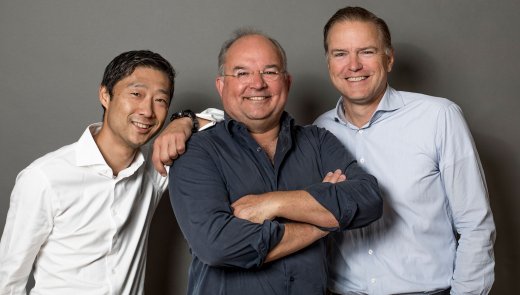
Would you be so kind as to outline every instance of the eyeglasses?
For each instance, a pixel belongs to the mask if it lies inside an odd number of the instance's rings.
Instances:
[[[237,78],[239,82],[244,83],[251,83],[256,72],[254,71],[240,71],[234,74],[223,74],[220,76],[228,76],[232,77]],[[280,77],[286,73],[286,71],[285,71],[266,70],[268,71],[257,71],[264,81],[268,82],[277,81]]]

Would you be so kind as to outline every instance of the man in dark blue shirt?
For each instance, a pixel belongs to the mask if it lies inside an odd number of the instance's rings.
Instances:
[[[382,204],[376,179],[359,168],[355,160],[332,134],[314,126],[303,127],[295,125],[293,119],[284,111],[291,82],[287,69],[285,54],[278,42],[258,32],[240,31],[230,40],[224,43],[219,56],[219,75],[215,81],[226,113],[225,120],[208,131],[195,134],[188,143],[186,153],[173,164],[170,171],[170,196],[176,217],[191,250],[193,258],[189,275],[188,294],[324,294],[326,289],[326,247],[324,237],[329,231],[342,230],[364,226],[380,217],[382,212]]]

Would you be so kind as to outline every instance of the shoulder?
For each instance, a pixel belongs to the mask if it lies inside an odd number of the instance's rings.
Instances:
[[[405,106],[399,112],[407,118],[416,118],[416,120],[421,122],[426,125],[438,123],[450,118],[462,118],[463,116],[461,108],[456,103],[451,100],[446,98],[433,96],[419,93],[396,91],[396,95],[399,95]]]
[[[226,129],[224,122],[217,122],[214,126],[210,128],[196,133],[191,136],[187,143],[187,153],[190,148],[199,147],[203,148],[207,148],[212,145],[218,142],[223,140],[223,138],[227,138],[229,134]]]
[[[295,138],[298,142],[298,144],[302,144],[302,140],[308,141],[314,146],[318,148],[325,143],[329,144],[332,141],[338,141],[336,137],[328,130],[322,127],[315,125],[299,126],[297,125],[293,127]]]
[[[312,136],[322,136],[323,134],[330,133],[325,128],[312,124],[314,125],[304,125],[306,126],[296,125],[293,128],[293,129],[295,133],[300,134]]]
[[[446,98],[428,95],[420,93],[409,92],[403,91],[396,91],[397,94],[401,96],[405,105],[408,106],[420,106],[425,108],[446,109],[452,107],[458,107],[454,102]]]
[[[65,166],[70,166],[75,164],[75,148],[78,143],[74,143],[69,145],[64,146],[54,151],[48,153],[35,160],[22,171],[42,171],[43,173],[55,170]]]
[[[182,165],[185,163],[194,162],[201,163],[203,159],[207,160],[211,158],[217,158],[223,148],[230,145],[232,141],[231,137],[225,126],[224,122],[218,122],[216,125],[209,129],[193,134],[186,144],[186,152],[173,163],[178,165],[176,166]]]
[[[334,108],[324,113],[317,118],[314,122],[315,125],[321,126],[325,126],[330,123],[335,121],[337,110],[337,108]]]
[[[26,200],[31,200],[37,203],[46,198],[42,196],[49,195],[44,192],[50,192],[58,179],[70,171],[75,162],[75,144],[71,144],[49,153],[37,159],[21,171],[17,175],[11,198],[22,198]]]

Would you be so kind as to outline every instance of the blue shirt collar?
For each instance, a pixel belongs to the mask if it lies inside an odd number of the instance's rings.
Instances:
[[[367,128],[371,126],[375,122],[380,119],[383,114],[397,110],[401,108],[405,105],[403,100],[399,93],[388,85],[387,86],[386,90],[376,110],[367,124],[362,128]],[[359,129],[349,122],[345,115],[343,105],[343,95],[338,101],[336,107],[336,114],[335,119],[347,124],[350,128]]]

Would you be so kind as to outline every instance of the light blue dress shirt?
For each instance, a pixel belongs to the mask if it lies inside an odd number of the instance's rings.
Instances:
[[[337,107],[319,117],[314,124],[326,128],[338,137],[367,171],[377,177],[383,193],[384,205],[383,217],[367,227],[336,234],[330,238],[331,245],[329,289],[338,293],[353,291],[370,294],[391,294],[452,288],[451,294],[488,294],[494,280],[494,261],[493,246],[495,238],[495,228],[482,167],[470,132],[459,107],[449,100],[415,93],[397,91],[388,86],[383,98],[370,121],[360,129],[355,126],[344,117],[342,98],[338,102]]]

